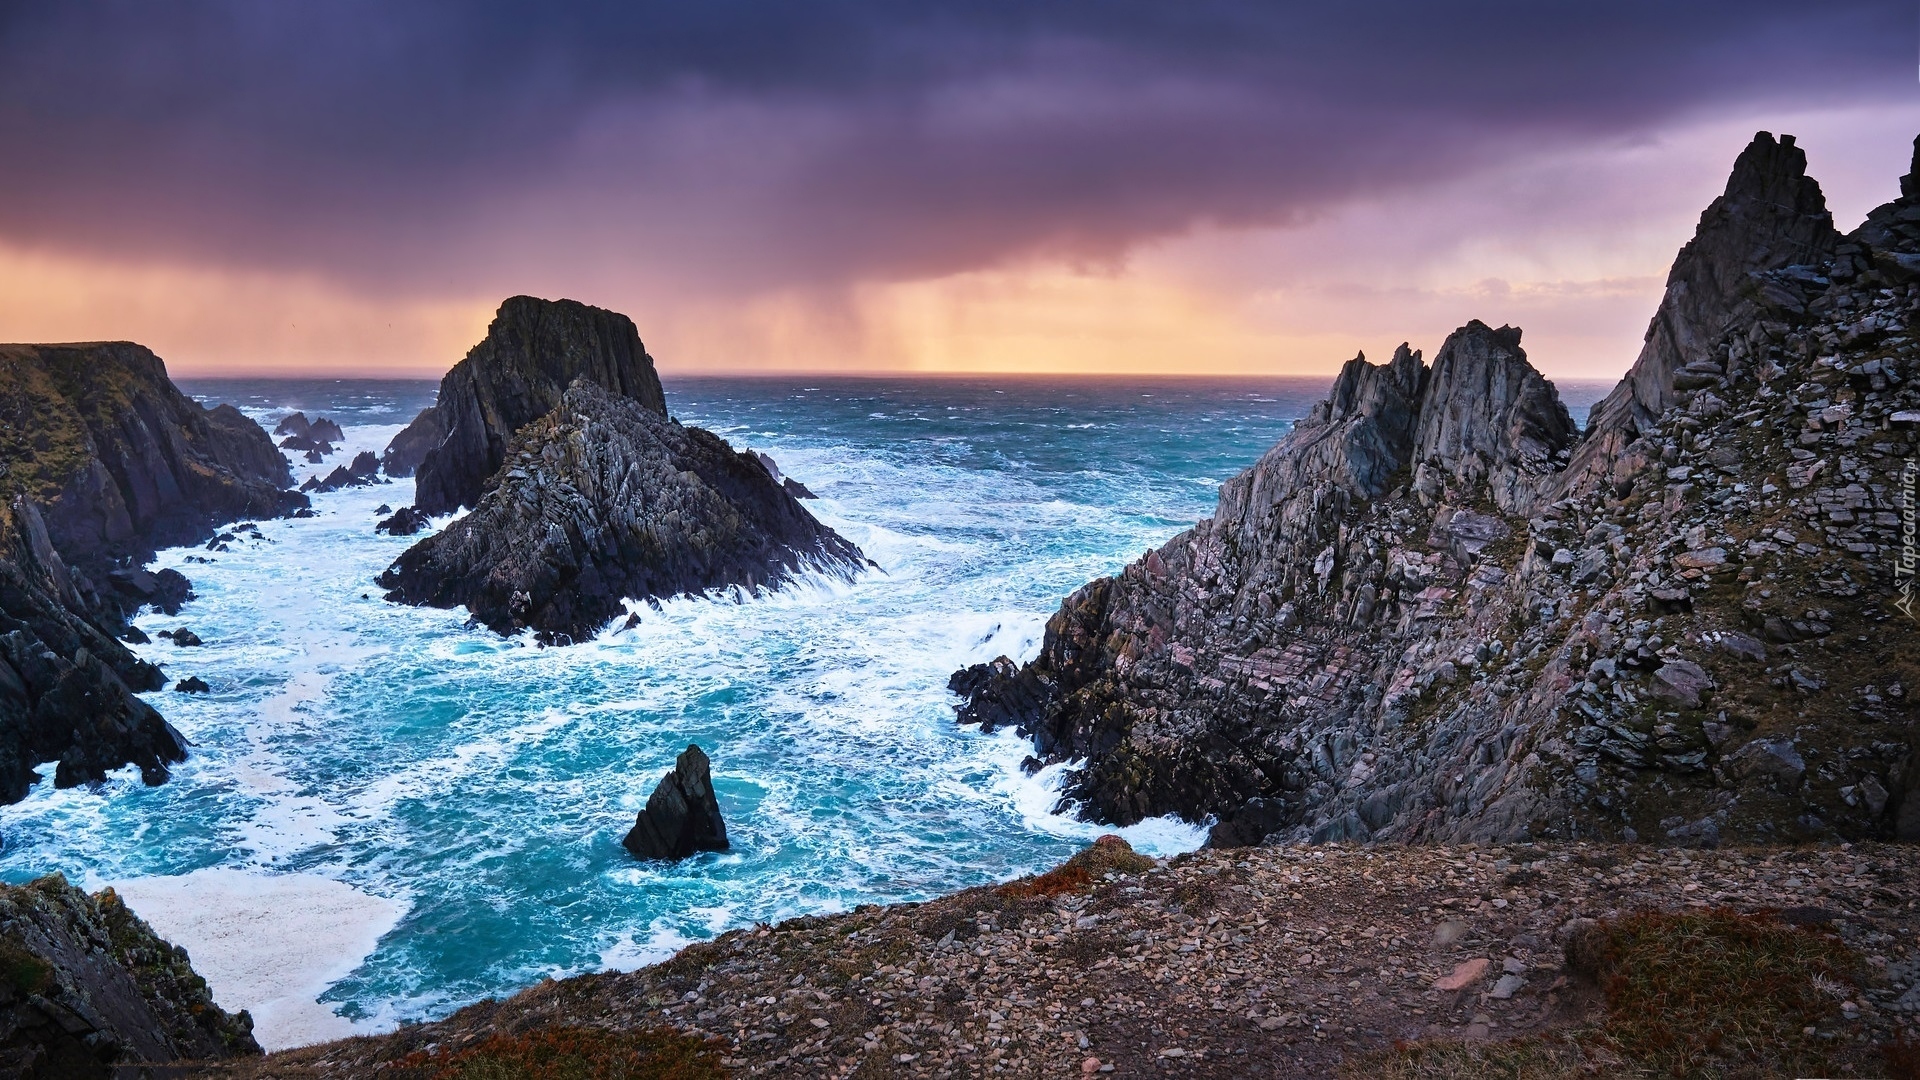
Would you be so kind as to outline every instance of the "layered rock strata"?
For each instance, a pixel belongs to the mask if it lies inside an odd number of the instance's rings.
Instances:
[[[664,418],[665,402],[657,374],[631,320],[622,314],[566,300],[550,301],[519,295],[503,302],[482,341],[443,378],[436,403],[417,417],[387,448],[383,461],[390,476],[416,475],[416,507],[431,516],[477,504],[487,479],[500,467],[515,431],[554,410],[570,383],[583,378]]]
[[[55,783],[58,788],[99,781],[125,763],[137,765],[147,783],[159,784],[186,755],[186,741],[153,709],[133,693],[159,689],[165,684],[158,668],[140,659],[83,614],[91,605],[79,594],[75,576],[55,550],[34,503],[19,497],[0,508],[0,803],[17,802],[41,776],[35,769],[40,762],[57,761]]]
[[[110,890],[89,897],[56,874],[23,886],[0,886],[0,1074],[31,1080],[86,1080],[146,1074],[136,1067],[187,1061],[202,1063],[260,1054],[248,1013],[229,1014],[215,1004],[203,979],[193,971],[185,952],[161,939]]]
[[[1044,761],[1076,761],[1065,795],[1088,816],[1121,824],[1164,813],[1217,821],[1214,842],[1659,837],[1682,843],[1920,836],[1920,797],[1915,797],[1912,620],[1899,606],[1901,531],[1920,452],[1920,287],[1899,222],[1920,221],[1913,187],[1852,237],[1839,238],[1797,146],[1762,133],[1747,149],[1679,259],[1639,360],[1580,437],[1509,331],[1472,324],[1451,336],[1429,370],[1405,347],[1388,365],[1348,364],[1325,402],[1250,470],[1223,486],[1216,514],[1123,570],[1076,591],[1049,621],[1039,657],[1022,666],[1004,658],[954,675],[963,722],[1019,726]]]
[[[292,483],[288,463],[263,429],[228,404],[208,410],[181,393],[168,379],[162,361],[143,346],[122,342],[69,345],[0,345],[0,499],[22,494],[40,504],[52,542],[69,564],[98,580],[115,564],[145,561],[156,548],[202,542],[223,522],[283,515],[308,504],[304,497],[284,489]]]
[[[730,848],[723,819],[711,779],[709,759],[697,745],[690,744],[676,759],[674,767],[661,778],[622,844],[634,856],[645,859],[672,860],[684,859],[700,851],[725,851]]]
[[[641,600],[734,587],[750,590],[779,585],[801,573],[819,571],[849,577],[865,564],[858,549],[819,522],[776,484],[758,460],[703,429],[681,426],[642,402],[581,378],[570,387],[552,412],[519,430],[473,511],[405,552],[379,579],[392,601],[445,607],[465,605],[479,621],[504,634],[531,627],[547,641],[581,641],[625,610],[623,599]]]

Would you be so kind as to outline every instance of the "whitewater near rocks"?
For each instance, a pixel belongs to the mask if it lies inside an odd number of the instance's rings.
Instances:
[[[560,650],[466,626],[466,613],[387,604],[372,579],[417,538],[375,533],[375,523],[412,499],[407,480],[312,494],[316,518],[264,521],[219,543],[164,552],[157,564],[191,576],[196,598],[174,615],[144,613],[142,656],[165,667],[168,680],[205,679],[209,694],[149,693],[191,744],[189,759],[156,789],[122,769],[97,791],[38,788],[4,814],[0,874],[15,882],[58,868],[90,888],[116,883],[203,966],[223,1007],[255,1007],[260,1041],[276,1047],[432,1015],[557,974],[638,966],[726,928],[866,903],[930,897],[1054,864],[1101,830],[1054,812],[1062,768],[1023,774],[1024,742],[955,729],[943,683],[954,666],[1037,649],[1043,615],[1061,593],[1173,534],[1213,504],[1216,483],[1259,454],[1323,391],[1323,384],[779,383],[699,381],[672,386],[674,414],[770,456],[820,497],[808,508],[881,565],[852,583],[813,577],[757,598],[733,593],[639,607],[639,624]],[[432,387],[345,383],[188,386],[271,424],[296,407],[340,420],[345,440],[325,462],[296,468],[299,482],[387,444]],[[635,861],[619,844],[655,782],[690,741],[708,749],[733,851],[655,867]],[[287,925],[336,943],[341,966],[258,964],[273,939],[248,937],[247,878],[272,894]],[[1138,848],[1164,854],[1198,845],[1201,826],[1155,818],[1126,831]],[[159,633],[189,627],[205,644],[183,649]],[[392,927],[368,937],[354,922]]]

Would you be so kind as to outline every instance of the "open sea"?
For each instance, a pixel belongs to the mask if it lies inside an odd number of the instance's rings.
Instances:
[[[197,597],[174,618],[148,612],[136,621],[155,641],[136,649],[175,679],[199,675],[212,693],[147,695],[194,746],[169,783],[147,789],[130,768],[97,788],[54,791],[49,780],[0,813],[0,878],[17,883],[54,870],[91,889],[113,884],[161,933],[186,946],[223,1006],[253,1009],[262,1043],[273,1049],[424,1019],[555,976],[653,963],[685,943],[758,922],[933,896],[1050,867],[1104,830],[1055,812],[1060,769],[1023,775],[1024,740],[957,728],[945,682],[954,669],[1000,655],[1031,659],[1058,600],[1211,513],[1219,484],[1254,461],[1325,393],[1327,379],[1147,380],[1014,378],[870,379],[817,378],[668,378],[672,415],[769,455],[821,497],[807,506],[881,565],[853,582],[807,581],[764,596],[710,595],[641,608],[640,626],[560,650],[465,627],[466,613],[389,605],[373,579],[413,541],[373,533],[383,509],[411,503],[412,480],[314,496],[315,518],[260,522],[259,539],[159,555],[192,579]],[[322,466],[296,462],[296,481],[380,448],[435,395],[434,381],[180,380],[201,401],[231,401],[268,427],[294,408],[339,421],[347,443]],[[637,862],[619,844],[656,781],[690,741],[709,753],[733,849],[669,865]],[[1122,831],[1137,848],[1163,856],[1199,846],[1205,824],[1156,819]],[[1577,421],[1608,386],[1560,384]],[[177,649],[157,631],[190,626],[206,645]]]

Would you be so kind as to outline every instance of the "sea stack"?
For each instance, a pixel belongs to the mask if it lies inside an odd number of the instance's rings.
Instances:
[[[667,418],[651,363],[624,317],[575,304],[515,298],[504,305],[488,340],[520,342],[533,352],[478,346],[444,383],[440,408],[476,387],[489,387],[487,401],[512,400],[520,411],[538,399],[527,372],[587,371],[561,390],[545,414],[512,424],[463,420],[464,410],[451,409],[455,431],[421,465],[421,486],[467,476],[474,462],[490,471],[470,504],[450,493],[436,504],[423,498],[420,511],[435,512],[471,504],[473,511],[404,552],[379,579],[390,601],[441,607],[465,606],[485,625],[504,635],[531,628],[545,644],[568,644],[589,637],[626,610],[623,602],[738,588],[749,592],[777,587],[809,571],[850,578],[867,564],[859,549],[816,520],[752,453],[737,451],[715,434]],[[506,333],[501,324],[540,327],[538,334]],[[610,346],[604,355],[590,356],[584,341]],[[568,351],[555,359],[537,351],[549,345]],[[497,457],[490,448],[498,433],[508,432]]]
[[[1216,821],[1211,843],[1637,841],[1682,845],[1920,838],[1915,696],[1920,677],[1896,559],[1920,422],[1920,153],[1897,201],[1875,211],[1854,235],[1841,237],[1793,139],[1755,136],[1674,265],[1637,362],[1580,431],[1520,347],[1519,331],[1472,322],[1447,339],[1430,368],[1404,346],[1387,365],[1351,360],[1328,395],[1254,466],[1222,486],[1216,513],[1134,563],[1071,594],[1049,621],[1038,657],[1022,666],[1004,657],[954,674],[961,722],[1023,730],[1043,762],[1073,762],[1062,797],[1093,819],[1120,825],[1163,814]]]
[[[517,295],[502,302],[483,340],[444,376],[436,401],[390,442],[382,463],[391,476],[416,475],[416,508],[431,516],[478,504],[484,484],[505,458],[509,441],[521,427],[551,412],[576,378],[596,383],[617,397],[629,398],[663,419],[668,414],[659,378],[631,319],[622,314],[568,300],[552,301]]]
[[[663,776],[622,843],[627,850],[640,859],[682,860],[700,851],[725,851],[729,849],[725,826],[711,780],[709,759],[697,745],[690,744],[677,758],[673,769]]]

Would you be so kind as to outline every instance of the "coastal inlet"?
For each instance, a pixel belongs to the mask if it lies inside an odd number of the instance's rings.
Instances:
[[[1325,391],[1324,381],[1174,382],[666,380],[672,415],[769,456],[818,497],[807,508],[881,566],[849,582],[809,578],[767,596],[678,599],[639,608],[636,627],[556,650],[466,626],[467,612],[386,603],[373,579],[418,538],[375,533],[375,523],[414,501],[410,480],[312,493],[315,518],[263,521],[214,545],[163,552],[156,566],[184,571],[198,596],[175,615],[143,614],[141,655],[210,692],[149,694],[193,746],[167,785],[147,789],[126,769],[97,791],[41,787],[0,814],[0,875],[17,882],[57,868],[88,887],[161,876],[177,884],[130,889],[157,930],[187,947],[219,997],[225,985],[279,1006],[260,1015],[260,1042],[278,1047],[428,1016],[553,975],[641,964],[728,927],[879,902],[920,899],[1054,865],[1102,830],[1056,813],[1058,770],[1023,775],[1024,740],[957,728],[944,682],[953,669],[1004,654],[1029,658],[1060,595],[1118,567],[1211,511],[1219,484],[1256,458]],[[431,398],[433,383],[187,382],[201,399],[232,401],[269,427],[295,409],[338,421],[343,439],[317,464],[294,455],[296,484],[381,449]],[[690,742],[709,752],[731,849],[669,864],[636,861],[620,844],[655,784]],[[1200,827],[1155,819],[1125,831],[1137,848],[1163,854],[1197,845]],[[324,944],[278,964],[262,964],[277,925]],[[271,880],[272,919],[250,910],[244,875]],[[203,644],[183,648],[160,631],[189,628]]]

